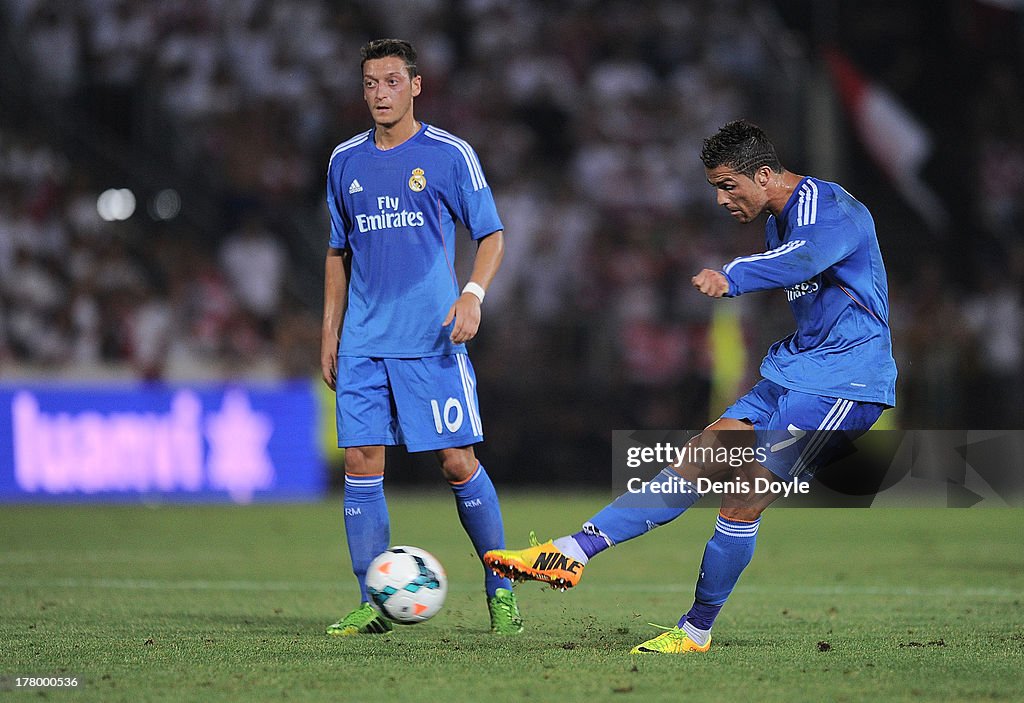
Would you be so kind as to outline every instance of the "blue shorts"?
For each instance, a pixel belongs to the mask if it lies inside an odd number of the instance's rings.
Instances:
[[[854,439],[870,429],[886,407],[881,404],[811,394],[789,389],[766,379],[758,383],[724,412],[722,417],[749,420],[754,426],[760,457],[766,458],[761,463],[773,473],[786,480],[808,481],[818,468],[827,464]]]
[[[343,447],[403,444],[412,452],[472,445],[484,439],[477,399],[475,373],[466,353],[407,359],[338,356],[337,409],[338,447]]]

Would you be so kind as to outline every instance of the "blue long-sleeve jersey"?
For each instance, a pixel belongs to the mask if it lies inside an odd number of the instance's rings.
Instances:
[[[737,258],[722,269],[729,282],[728,297],[761,290],[784,288],[797,324],[797,331],[772,345],[760,366],[762,376],[792,390],[895,406],[896,365],[892,355],[886,275],[872,217],[866,207],[837,184],[812,178],[803,178],[777,219],[770,215],[766,224],[767,252]]]

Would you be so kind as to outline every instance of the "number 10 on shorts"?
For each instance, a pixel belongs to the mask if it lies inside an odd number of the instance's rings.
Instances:
[[[430,402],[433,415],[434,423],[435,428],[438,434],[443,434],[446,427],[449,432],[455,433],[462,427],[464,420],[464,413],[463,408],[459,400],[453,397],[449,397],[444,403],[443,410],[437,400],[432,399]]]

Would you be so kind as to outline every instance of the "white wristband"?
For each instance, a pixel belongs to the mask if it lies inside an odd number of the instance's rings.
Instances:
[[[482,304],[485,297],[485,289],[480,285],[472,281],[468,281],[461,292],[464,293],[469,293],[477,297]]]

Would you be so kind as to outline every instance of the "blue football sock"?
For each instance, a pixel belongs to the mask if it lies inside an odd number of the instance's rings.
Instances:
[[[497,495],[493,485],[483,466],[478,464],[477,469],[470,478],[462,482],[450,484],[455,497],[460,520],[478,555],[482,559],[484,553],[490,550],[503,549],[505,545],[502,515]],[[498,588],[512,589],[512,585],[509,579],[496,576],[490,569],[485,567],[485,587],[488,597],[492,597]]]
[[[585,523],[582,530],[570,536],[575,542],[579,549],[582,553],[584,558],[580,559],[578,555],[573,554],[576,558],[586,564],[589,559],[595,555],[605,550],[613,544],[611,540],[595,526],[591,522]],[[559,545],[556,540],[556,546],[561,546]]]
[[[344,519],[347,542],[353,570],[358,582],[362,603],[369,600],[366,589],[366,571],[372,559],[388,548],[390,540],[390,525],[388,511],[383,489],[383,475],[363,476],[346,474],[344,500]]]
[[[760,519],[750,522],[730,520],[719,514],[714,534],[707,544],[703,557],[696,587],[694,603],[689,612],[680,619],[679,626],[705,633],[709,632],[717,616],[736,584],[742,572],[753,556]]]
[[[694,484],[684,479],[669,466],[654,477],[645,492],[628,492],[621,495],[590,519],[584,529],[584,533],[596,530],[602,536],[607,537],[611,544],[617,544],[643,534],[678,517],[701,498]],[[591,549],[603,549],[599,542],[580,543],[585,551]]]

